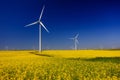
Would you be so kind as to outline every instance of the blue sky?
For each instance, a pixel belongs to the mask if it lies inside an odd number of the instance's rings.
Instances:
[[[38,25],[35,25],[27,28],[23,27],[28,24],[37,20],[38,19],[43,5],[45,5],[44,15],[43,13],[42,21],[47,28],[50,32],[51,33],[47,33],[42,27],[42,43],[43,49],[71,49],[74,45],[74,41],[67,39],[73,37],[78,33],[79,33],[79,39],[78,37],[79,43],[79,49],[89,48],[89,49],[93,48],[98,48],[102,47],[105,48],[120,47],[120,1],[116,0],[1,0],[0,3],[0,49],[5,49],[6,45],[9,49],[31,49],[35,48],[38,49]]]

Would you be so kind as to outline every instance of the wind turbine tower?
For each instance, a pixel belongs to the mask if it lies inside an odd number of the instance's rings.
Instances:
[[[79,43],[78,38],[79,34],[78,34],[73,38],[69,38],[74,41],[74,49],[77,50],[78,49],[78,45]]]
[[[43,27],[49,34],[49,31],[48,30],[42,22],[41,20],[45,6],[43,6],[40,16],[38,20],[39,21],[36,21],[32,23],[25,26],[26,27],[31,26],[37,24],[39,24],[39,52],[43,51],[42,50],[42,36],[41,27]]]

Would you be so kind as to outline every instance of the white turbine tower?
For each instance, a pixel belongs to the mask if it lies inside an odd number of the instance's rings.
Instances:
[[[78,38],[79,34],[78,34],[73,38],[69,38],[72,39],[74,42],[74,49],[77,50],[78,48],[78,46],[77,46],[79,43]]]
[[[41,27],[43,27],[49,34],[49,31],[48,30],[42,22],[41,20],[45,6],[43,6],[40,16],[38,21],[32,23],[25,26],[26,27],[31,26],[37,24],[39,24],[39,52],[43,51],[42,50],[42,43],[41,45],[42,41],[41,36],[42,32],[41,31]]]

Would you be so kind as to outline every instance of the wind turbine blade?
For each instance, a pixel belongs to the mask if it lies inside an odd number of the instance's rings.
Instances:
[[[46,28],[42,22],[40,22],[40,25],[49,33],[48,29]]]
[[[74,37],[77,38],[78,38],[79,34],[78,34]]]
[[[39,22],[37,21],[35,22],[34,22],[25,26],[26,27],[37,24]]]
[[[41,20],[43,13],[45,6],[43,6],[39,19],[39,22]]]
[[[76,43],[79,44],[79,42],[76,38]]]

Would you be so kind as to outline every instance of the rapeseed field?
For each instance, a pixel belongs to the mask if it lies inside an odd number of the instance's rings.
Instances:
[[[75,50],[77,51],[71,50],[48,50],[41,52],[43,53],[39,53],[36,51],[32,51],[32,50],[30,51],[0,51],[0,80],[120,80],[120,51],[104,50]]]

